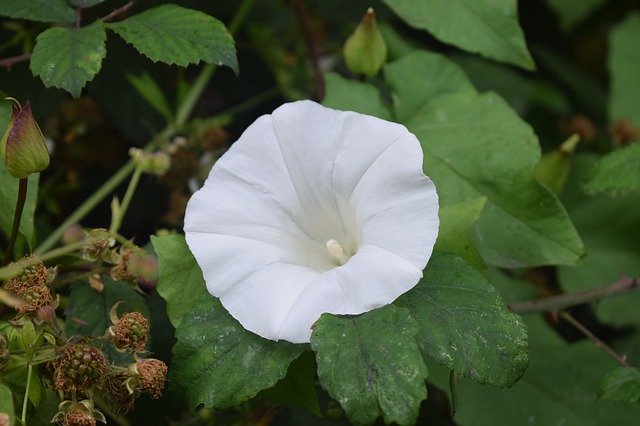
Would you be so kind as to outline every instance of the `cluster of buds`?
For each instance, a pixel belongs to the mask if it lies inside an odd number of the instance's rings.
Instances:
[[[82,257],[85,259],[93,262],[98,261],[102,261],[114,264],[119,261],[120,257],[117,251],[112,248],[115,246],[115,238],[105,229],[98,228],[92,229],[86,234],[91,243],[85,246],[82,250]]]
[[[160,398],[166,382],[166,377],[168,369],[165,363],[159,360],[150,358],[146,359],[137,359],[135,363],[130,364],[125,371],[119,371],[112,374],[107,378],[106,387],[106,392],[117,411],[126,413],[132,409],[137,398],[143,393],[147,393],[151,398],[156,399]]]
[[[110,275],[113,280],[118,281],[122,280],[131,282],[138,281],[152,282],[156,280],[158,268],[157,260],[139,247],[131,245],[132,246],[122,246],[118,254],[118,260],[110,271]]]
[[[53,385],[59,392],[70,394],[80,394],[87,395],[92,388],[98,388],[102,387],[104,377],[108,367],[108,363],[104,354],[97,348],[86,343],[78,343],[66,346],[55,364],[54,380]]]
[[[171,165],[171,159],[170,155],[162,151],[154,152],[150,153],[138,148],[130,148],[129,153],[135,165],[140,168],[144,172],[154,174],[160,176],[164,175],[169,169]]]
[[[48,268],[40,261],[36,259],[36,263],[26,268],[21,275],[10,279],[4,284],[4,289],[17,295],[22,301],[16,307],[20,315],[32,313],[38,314],[41,311],[46,314],[54,308],[54,300],[48,285],[55,277],[56,273],[55,268]],[[47,319],[51,316],[49,315],[42,315]]]
[[[149,329],[149,324],[147,319],[139,312],[130,312],[126,313],[119,318],[116,311],[118,303],[111,308],[110,317],[112,324],[106,332],[107,340],[114,345],[117,350],[121,352],[129,352],[138,353],[144,351],[148,337]]]
[[[89,400],[83,400],[79,402],[75,402],[70,400],[65,400],[58,405],[58,412],[51,421],[60,425],[69,426],[95,426],[98,420],[99,421],[106,424],[106,418],[101,412],[95,409],[93,403]]]

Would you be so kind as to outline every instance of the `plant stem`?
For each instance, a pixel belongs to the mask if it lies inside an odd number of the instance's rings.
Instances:
[[[28,184],[28,178],[21,178],[19,181],[19,186],[17,199],[12,228],[12,230],[4,257],[3,265],[8,264],[12,258],[14,247],[18,234],[23,210],[26,199]]]
[[[32,55],[33,54],[29,52],[0,60],[0,67],[10,68],[13,65],[30,59]]]
[[[110,13],[102,18],[100,19],[104,22],[106,22],[113,19],[119,15],[129,10],[135,4],[135,0],[132,0],[127,3],[121,7],[114,10]]]
[[[136,167],[134,171],[124,196],[121,204],[115,215],[112,219],[112,223],[110,227],[109,232],[113,233],[117,233],[121,227],[122,221],[124,217],[132,199],[141,177],[142,171],[140,167]]]
[[[29,395],[30,385],[33,369],[33,367],[31,363],[29,363],[28,366],[27,380],[26,384],[25,395],[23,401],[22,411],[21,418],[22,425],[26,425],[26,418]]]
[[[577,320],[573,316],[566,312],[560,312],[560,316],[572,325],[583,334],[595,343],[596,346],[600,348],[604,351],[610,356],[619,364],[624,367],[630,367],[625,358],[625,357],[620,355],[616,352],[609,346],[592,333],[592,332]]]
[[[570,293],[522,302],[515,302],[508,305],[511,311],[520,313],[548,311],[558,310],[573,306],[591,302],[615,295],[630,291],[640,290],[640,279],[633,279],[626,277],[622,277],[616,282],[601,288],[574,293]]]
[[[309,58],[311,65],[314,84],[314,97],[316,101],[321,101],[325,95],[325,83],[322,71],[320,67],[320,55],[319,40],[313,29],[308,9],[304,1],[300,0],[292,0],[291,6],[298,20],[301,29],[306,41]]]

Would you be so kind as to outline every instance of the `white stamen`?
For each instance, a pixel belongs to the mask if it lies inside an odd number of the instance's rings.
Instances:
[[[337,240],[331,239],[326,242],[326,247],[330,255],[338,261],[342,265],[346,264],[349,259],[345,254],[342,246]]]

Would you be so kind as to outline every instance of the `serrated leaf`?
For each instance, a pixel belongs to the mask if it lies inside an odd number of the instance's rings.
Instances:
[[[106,0],[67,0],[74,6],[79,6],[77,7],[87,8],[96,5],[105,1]]]
[[[523,33],[518,23],[517,0],[383,0],[387,5],[411,26],[428,31],[441,41],[492,59],[517,65],[526,69],[534,69],[535,65],[527,49]]]
[[[106,50],[105,46],[106,34],[100,22],[96,21],[92,24],[81,28],[51,28],[41,33],[37,38],[30,64],[30,68],[33,74],[41,78],[46,87],[57,87],[67,90],[74,98],[78,98],[83,87],[94,78],[101,68],[102,61],[106,55]]]
[[[342,405],[349,420],[356,424],[371,424],[381,415],[386,423],[413,424],[417,418],[420,404],[427,396],[425,382],[427,371],[417,346],[413,338],[418,332],[417,324],[405,309],[390,305],[358,316],[336,316],[324,313],[315,324],[311,339],[311,345],[316,354],[320,384]]]
[[[560,25],[563,30],[568,31],[578,24],[585,20],[601,6],[605,4],[608,0],[547,0],[546,2],[558,17]]]
[[[593,167],[585,183],[584,189],[587,193],[592,195],[601,193],[605,193],[614,197],[628,194],[628,193],[640,190],[640,143],[635,143],[618,149],[601,158]]]
[[[615,401],[622,401],[636,403],[640,401],[640,372],[637,368],[627,367],[620,367],[610,372],[601,383],[600,392],[600,396],[604,399]]]
[[[638,100],[640,96],[640,84],[638,84],[638,75],[640,71],[640,52],[638,48],[638,41],[640,37],[640,13],[632,13],[612,30],[609,36],[608,66],[611,73],[611,91],[609,99],[609,117],[612,122],[619,119],[630,120],[636,128],[640,128],[640,104]]]
[[[220,21],[202,12],[185,8],[171,4],[166,4],[150,9],[119,22],[106,25],[143,54],[153,61],[157,61],[184,66],[202,61],[209,63],[229,66],[237,75],[238,66],[233,38]]]
[[[349,111],[353,111],[374,116],[383,119],[390,119],[390,114],[389,109],[383,103],[378,89],[374,86],[367,83],[346,79],[335,73],[327,73],[325,76],[325,84],[326,94],[322,104],[330,108]]]
[[[477,384],[469,380],[463,380],[457,387],[458,401],[457,411],[454,418],[457,424],[480,426],[547,425],[582,426],[625,425],[635,424],[640,415],[640,407],[598,400],[597,393],[599,382],[613,363],[607,355],[590,341],[584,341],[571,345],[564,343],[560,346],[535,345],[531,347],[530,364],[523,378],[510,389],[498,389]]]
[[[0,160],[0,229],[5,236],[9,236],[11,232],[13,223],[19,184],[19,180],[9,174],[3,162]],[[35,241],[34,215],[36,206],[39,180],[39,174],[31,174],[28,179],[27,195],[21,218],[19,230],[20,234],[25,238],[29,246],[32,247]]]
[[[470,226],[477,221],[486,203],[486,197],[479,197],[479,198],[459,203],[450,204],[441,206],[439,210],[440,225],[438,232],[438,237],[434,250],[451,253],[456,255],[464,259],[479,270],[484,269],[484,263],[482,259],[470,237]]]
[[[407,308],[418,324],[420,332],[416,339],[422,352],[450,368],[481,383],[487,383],[501,387],[511,386],[523,374],[528,362],[526,327],[519,316],[510,312],[499,294],[484,276],[458,257],[447,254],[435,254],[425,269],[425,275],[418,285],[397,300],[394,304]]]
[[[505,267],[533,266],[547,264],[575,264],[584,253],[582,243],[565,210],[556,197],[532,178],[533,169],[540,159],[540,151],[537,139],[531,128],[499,97],[492,93],[477,95],[456,65],[441,56],[422,52],[408,55],[385,67],[386,80],[396,95],[398,117],[419,139],[424,150],[424,172],[434,180],[443,205],[487,197],[487,205],[475,227],[473,239],[486,262]],[[427,67],[434,71],[425,78],[413,78],[414,85],[408,85],[409,76]]]
[[[147,73],[143,73],[138,76],[128,73],[127,78],[142,98],[168,121],[171,121],[173,114],[166,98],[162,90],[154,79]]]
[[[170,383],[177,393],[183,395],[190,409],[194,410],[200,404],[217,408],[227,408],[235,406],[253,397],[260,391],[274,385],[286,375],[289,364],[304,351],[305,345],[296,345],[286,342],[276,342],[264,339],[248,331],[224,309],[219,300],[207,293],[202,273],[182,236],[152,238],[154,249],[158,256],[160,267],[158,291],[167,303],[167,312],[176,329],[177,342],[173,349],[172,367],[169,374]]]
[[[0,15],[18,19],[24,19],[43,22],[64,23],[70,23],[74,22],[76,14],[74,9],[69,6],[66,0],[0,0]]]

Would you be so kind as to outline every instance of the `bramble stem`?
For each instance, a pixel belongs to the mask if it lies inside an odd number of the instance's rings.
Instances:
[[[611,357],[619,364],[624,367],[630,367],[625,358],[625,357],[620,355],[604,342],[596,336],[587,328],[570,314],[566,312],[559,312],[561,317],[572,325],[579,331],[595,343],[596,347],[599,347]]]
[[[132,0],[127,3],[121,7],[114,10],[110,13],[102,18],[100,19],[104,22],[106,22],[113,19],[119,15],[129,10],[135,4],[135,0]]]
[[[12,258],[14,247],[18,234],[23,210],[26,199],[28,184],[28,178],[21,178],[19,181],[19,186],[18,193],[14,215],[14,219],[11,233],[6,250],[4,258],[3,265],[8,264]]]
[[[616,282],[601,288],[579,292],[565,294],[527,301],[510,303],[508,306],[511,311],[519,313],[549,311],[558,310],[574,306],[599,300],[608,297],[630,291],[640,290],[640,279],[633,279],[626,277],[622,277]]]
[[[26,418],[29,395],[30,385],[33,369],[31,362],[29,362],[28,367],[27,379],[24,399],[23,400],[21,419],[22,424],[26,426]]]
[[[28,52],[30,53],[25,53],[11,57],[3,59],[0,60],[0,67],[10,68],[12,66],[18,63],[26,61],[30,59],[32,55],[32,53]]]

